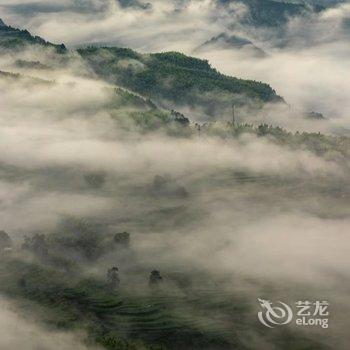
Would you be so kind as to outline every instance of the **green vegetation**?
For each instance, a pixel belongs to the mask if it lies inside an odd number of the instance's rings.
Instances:
[[[0,78],[5,79],[9,83],[16,83],[20,82],[25,85],[31,86],[48,85],[52,85],[55,84],[51,81],[44,80],[39,78],[29,77],[31,76],[25,76],[21,74],[16,73],[6,72],[0,70]]]
[[[231,123],[218,123],[209,123],[202,127],[202,132],[208,135],[224,138],[231,137],[236,138],[244,134],[252,134],[262,138],[266,138],[270,141],[281,146],[285,146],[295,150],[307,150],[327,159],[340,160],[345,160],[350,158],[350,138],[346,137],[326,135],[319,133],[298,132],[292,133],[280,127],[266,124],[255,125],[251,124],[237,124],[233,127]]]
[[[20,68],[29,69],[33,69],[44,70],[49,69],[51,68],[47,66],[38,61],[30,61],[22,60],[20,59],[15,62],[16,67]]]
[[[171,52],[143,55],[129,49],[109,48],[99,48],[92,47],[78,50],[78,52],[100,77],[113,83],[127,88],[155,101],[160,104],[164,104],[168,102],[211,110],[215,113],[236,103],[238,105],[250,104],[258,107],[267,102],[279,102],[283,101],[269,85],[259,82],[225,76],[210,66],[208,61],[198,59],[176,52]]]
[[[40,307],[46,324],[61,330],[78,330],[83,329],[88,332],[87,344],[99,344],[108,350],[136,350],[219,349],[225,350],[234,348],[244,350],[251,349],[248,342],[250,331],[260,332],[255,322],[249,320],[250,306],[243,297],[217,290],[215,286],[205,286],[202,280],[201,289],[182,287],[177,291],[158,290],[153,292],[143,287],[144,293],[133,293],[128,290],[109,292],[105,282],[92,277],[83,279],[77,274],[68,274],[51,267],[45,267],[41,264],[7,257],[1,258],[0,273],[0,293],[15,299],[25,308]],[[287,332],[272,335],[270,341],[283,344],[283,349],[292,349],[294,344],[304,344],[309,349],[324,349],[321,345],[304,338],[302,335],[290,337]]]
[[[106,233],[105,227],[90,221],[70,217],[66,219],[57,227],[57,231],[50,234],[37,234],[26,238],[21,249],[4,256],[0,254],[0,293],[17,302],[23,310],[35,310],[47,327],[64,331],[83,330],[87,333],[86,343],[90,345],[98,344],[109,350],[162,350],[195,349],[220,350],[237,349],[242,350],[257,349],[253,334],[283,349],[304,349],[322,350],[327,348],[295,331],[283,329],[268,333],[251,316],[256,313],[252,308],[250,297],[223,287],[217,288],[225,281],[201,271],[166,271],[164,284],[153,289],[147,286],[148,268],[137,264],[132,270],[126,271],[122,278],[122,286],[115,290],[108,289],[107,280],[100,275],[89,273],[90,267],[98,266],[97,258],[111,252],[116,256],[128,255],[125,264],[135,264],[137,259],[129,245],[130,235],[125,232],[114,235]],[[164,179],[158,177],[154,180],[159,185],[164,186]],[[67,254],[75,258],[68,264]],[[236,276],[236,282],[240,281],[240,277]]]
[[[80,55],[99,77],[123,88],[128,89],[130,94],[138,94],[152,109],[156,105],[167,108],[179,105],[200,109],[209,116],[215,117],[230,108],[234,102],[237,106],[248,106],[254,109],[262,107],[263,103],[284,102],[268,84],[260,82],[227,76],[212,68],[208,61],[190,57],[178,52],[169,52],[150,54],[141,54],[127,48],[105,47],[89,47],[77,50]],[[55,45],[39,37],[31,35],[28,31],[17,29],[4,25],[0,27],[0,48],[11,50],[19,50],[28,45],[55,49],[57,53],[64,54],[68,52],[64,45]],[[38,61],[32,62],[17,59],[16,66],[20,68],[39,69],[49,69],[47,66]],[[63,57],[69,60],[68,55]],[[125,92],[123,98],[127,98]]]
[[[56,45],[46,41],[38,36],[33,36],[26,30],[22,30],[14,28],[10,26],[0,25],[0,48],[5,49],[12,49],[10,50],[18,49],[22,49],[28,45],[37,45],[54,48],[58,53],[66,53],[67,50],[64,44]]]

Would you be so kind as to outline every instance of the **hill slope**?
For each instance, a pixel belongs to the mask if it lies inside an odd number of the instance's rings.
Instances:
[[[144,55],[129,49],[113,48],[100,48],[92,47],[78,50],[79,53],[99,77],[128,88],[152,99],[165,106],[187,106],[191,108],[201,108],[206,115],[214,116],[231,107],[233,102],[238,106],[248,105],[260,107],[263,103],[274,102],[283,102],[282,98],[267,84],[250,80],[245,80],[227,76],[220,73],[210,65],[208,61],[195,58],[176,52],[168,52]]]
[[[243,107],[260,108],[264,103],[283,102],[282,98],[267,84],[260,82],[230,77],[222,74],[212,67],[208,61],[190,57],[178,52],[168,52],[149,54],[141,54],[130,49],[111,47],[89,47],[77,50],[81,57],[99,78],[130,90],[156,102],[159,106],[169,109],[181,108],[195,110],[205,116],[221,118],[226,113],[231,113],[232,103],[238,108]],[[18,50],[28,46],[33,47],[37,46],[54,49],[60,54],[69,53],[63,44],[57,45],[50,43],[39,37],[31,35],[28,31],[16,29],[2,24],[0,28],[0,47],[7,50]]]
[[[6,25],[0,18],[0,47],[3,49],[10,49],[10,50],[23,48],[27,45],[39,45],[53,48],[57,50],[57,52],[63,53],[67,51],[64,44],[58,45],[50,43],[38,36],[34,36],[30,34],[27,30],[23,30],[17,29]]]

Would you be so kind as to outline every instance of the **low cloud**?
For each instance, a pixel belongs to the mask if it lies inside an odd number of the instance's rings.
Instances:
[[[232,3],[227,7],[218,7],[215,1],[198,1],[194,0],[186,2],[154,1],[149,8],[135,6],[121,7],[116,0],[97,0],[85,2],[67,0],[57,5],[57,2],[41,2],[19,1],[15,3],[1,2],[0,11],[2,17],[12,25],[28,28],[34,33],[54,42],[63,42],[71,46],[77,46],[96,43],[130,47],[144,52],[176,50],[208,59],[217,68],[224,73],[240,77],[267,82],[282,96],[292,108],[293,112],[284,111],[284,115],[291,115],[290,120],[278,116],[273,110],[266,114],[265,120],[296,130],[296,125],[307,130],[348,133],[350,108],[347,95],[349,78],[348,50],[350,6],[347,2],[325,11],[291,19],[283,29],[248,26],[242,19],[247,14],[248,8],[240,3]],[[230,49],[217,47],[199,52],[195,51],[198,47],[221,33],[246,38],[268,55],[264,58],[258,58],[248,50],[243,50],[234,47]],[[331,120],[330,126],[326,123],[317,124],[303,123],[302,116],[311,111],[321,112]]]

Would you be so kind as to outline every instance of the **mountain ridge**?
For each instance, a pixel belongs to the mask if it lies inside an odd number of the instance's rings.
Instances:
[[[88,47],[76,50],[85,63],[93,70],[96,76],[115,85],[123,87],[151,99],[160,106],[169,109],[174,109],[178,106],[194,109],[201,108],[204,114],[211,117],[216,117],[224,113],[231,113],[232,105],[241,106],[248,106],[260,108],[264,103],[284,102],[283,98],[278,95],[275,90],[265,83],[228,76],[221,73],[212,67],[208,61],[189,56],[178,52],[165,52],[149,54],[142,54],[128,48],[108,47]],[[64,44],[59,45],[53,44],[39,37],[34,37],[26,30],[20,30],[4,25],[0,30],[0,47],[10,50],[22,48],[26,45],[33,46],[37,45],[48,48],[54,48],[58,54],[66,54],[68,51]],[[39,66],[40,62],[33,66]]]
[[[20,49],[27,45],[39,45],[47,47],[51,47],[55,49],[58,53],[63,53],[67,52],[67,47],[63,44],[54,44],[44,39],[39,36],[33,36],[29,31],[25,29],[23,30],[6,25],[4,21],[0,17],[0,46],[6,49],[16,49],[14,48]]]

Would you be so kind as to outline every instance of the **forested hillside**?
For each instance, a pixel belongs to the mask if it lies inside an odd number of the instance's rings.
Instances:
[[[179,106],[191,108],[199,108],[204,113],[212,117],[221,117],[219,115],[231,110],[233,103],[236,107],[249,106],[254,109],[262,107],[264,103],[272,103],[283,102],[282,98],[267,84],[260,82],[230,77],[222,74],[212,67],[208,61],[195,58],[176,52],[170,52],[150,54],[141,54],[126,48],[91,47],[84,49],[79,49],[78,52],[85,61],[99,77],[109,82],[129,89],[142,95],[146,98],[152,99],[161,106],[169,108]],[[65,46],[52,44],[38,37],[33,37],[28,31],[15,29],[2,24],[0,28],[0,46],[6,48],[25,47],[25,45],[36,45],[53,48],[59,53],[67,53]]]
[[[129,49],[107,48],[89,48],[78,50],[79,54],[87,61],[97,75],[112,82],[128,88],[152,99],[163,105],[167,105],[167,101],[179,106],[200,107],[210,115],[214,116],[230,106],[234,103],[238,106],[243,105],[261,105],[268,102],[279,102],[283,101],[269,85],[259,82],[240,79],[226,76],[213,69],[207,61],[189,57],[177,52],[172,52],[143,55]]]
[[[23,30],[17,29],[6,25],[0,18],[0,47],[3,49],[8,49],[12,50],[17,49],[23,49],[27,45],[38,45],[46,47],[51,47],[58,51],[56,52],[65,53],[67,48],[62,44],[60,45],[56,45],[46,41],[38,36],[32,36],[27,30]]]

